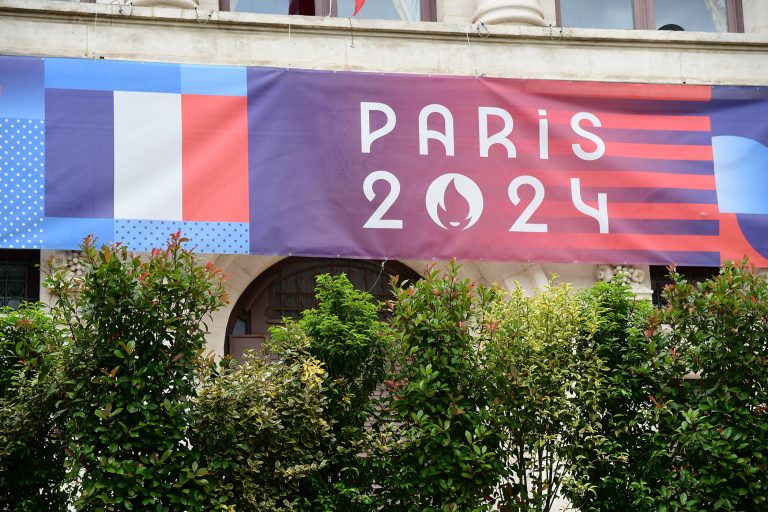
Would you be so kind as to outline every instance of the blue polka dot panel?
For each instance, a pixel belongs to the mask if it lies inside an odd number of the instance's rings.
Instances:
[[[115,223],[115,238],[128,246],[131,250],[148,252],[155,248],[164,247],[159,242],[167,240],[170,235],[180,230],[183,237],[190,239],[189,246],[199,253],[249,254],[249,228],[247,223],[194,222],[174,221],[130,220],[117,219]]]
[[[0,117],[0,246],[18,249],[43,247],[44,187],[44,120],[9,118]]]

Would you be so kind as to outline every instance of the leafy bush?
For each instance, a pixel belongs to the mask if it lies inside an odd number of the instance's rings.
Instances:
[[[379,426],[387,436],[386,451],[380,456],[379,505],[386,511],[481,511],[490,509],[489,496],[498,480],[503,462],[498,454],[499,437],[492,427],[485,376],[480,357],[480,344],[487,331],[483,321],[487,305],[494,295],[494,291],[459,278],[460,266],[451,261],[443,275],[430,269],[421,280],[406,287],[397,287],[392,321],[398,356],[394,377],[390,379],[381,403],[383,417]]]
[[[77,510],[206,511],[207,469],[199,464],[199,455],[188,442],[189,414],[198,381],[197,372],[205,346],[206,320],[210,313],[222,305],[224,299],[220,277],[211,265],[202,266],[183,245],[187,240],[178,233],[170,238],[166,250],[154,250],[146,260],[131,256],[125,248],[117,246],[96,249],[87,239],[84,248],[85,276],[81,279],[71,279],[63,269],[54,270],[46,282],[56,298],[52,311],[56,320],[66,326],[69,339],[62,372],[66,393],[64,402],[66,447],[69,480],[76,485],[77,496],[74,504]]]
[[[765,386],[768,379],[768,284],[744,263],[725,265],[718,276],[696,285],[672,272],[673,284],[665,290],[668,306],[653,313],[646,322],[648,307],[634,302],[629,292],[614,285],[596,285],[592,292],[602,305],[603,320],[592,343],[605,365],[600,381],[601,443],[587,443],[577,454],[581,478],[591,492],[570,494],[573,501],[584,512],[622,509],[636,511],[753,511],[766,509],[768,477],[768,392]]]
[[[669,381],[665,395],[659,401],[665,407],[660,430],[666,434],[669,460],[668,472],[654,496],[657,509],[674,511],[725,510],[729,511],[764,510],[768,508],[768,366],[768,281],[758,275],[744,262],[725,264],[718,276],[696,285],[686,282],[679,274],[672,273],[674,282],[665,293],[670,305],[659,312],[656,322],[667,326],[654,334],[668,345],[667,362],[679,369],[675,381]],[[682,380],[686,372],[697,373],[701,380]]]
[[[211,493],[219,504],[242,512],[267,512],[293,509],[292,503],[297,495],[301,480],[321,470],[326,462],[323,454],[334,442],[329,426],[324,417],[327,411],[323,394],[324,370],[316,359],[297,353],[281,361],[271,362],[259,355],[250,353],[243,361],[206,382],[196,400],[193,427],[192,446],[201,453],[210,472]],[[293,335],[303,335],[291,329]]]
[[[60,427],[56,419],[56,402],[61,398],[55,377],[61,350],[62,337],[49,317],[42,310],[39,304],[24,304],[17,310],[0,307],[0,511],[16,511],[65,510],[67,497],[64,487],[63,445]]]
[[[326,510],[360,512],[370,505],[371,480],[365,455],[371,455],[373,436],[366,424],[374,412],[371,398],[378,384],[382,382],[391,339],[385,326],[378,318],[380,306],[370,294],[355,289],[344,274],[338,276],[322,275],[317,277],[316,296],[318,300],[317,308],[304,311],[303,316],[298,322],[286,320],[286,327],[272,330],[271,350],[282,359],[290,358],[294,352],[302,353],[319,361],[327,373],[327,381],[322,391],[326,405],[324,415],[334,437],[334,443],[328,443],[323,451],[324,465],[302,481],[296,505],[298,509],[316,512]]]
[[[583,340],[591,338],[600,322],[594,302],[573,294],[569,286],[550,286],[529,296],[519,287],[508,293],[500,293],[490,309],[488,319],[491,335],[484,349],[493,400],[493,417],[501,438],[500,452],[507,465],[504,472],[505,480],[497,495],[498,511],[550,511],[564,485],[576,486],[572,478],[579,463],[573,455],[583,445],[596,437],[595,426],[601,421],[596,409],[601,363],[594,351]]]
[[[576,507],[583,512],[612,512],[616,510],[656,510],[648,499],[652,493],[651,486],[666,474],[666,441],[659,429],[660,408],[654,402],[663,392],[664,386],[673,372],[664,359],[665,346],[647,338],[653,307],[649,301],[636,299],[630,288],[618,282],[596,284],[585,292],[599,314],[597,329],[591,337],[581,337],[576,349],[579,353],[592,352],[600,361],[594,396],[587,397],[592,407],[581,405],[583,421],[591,423],[593,434],[574,444],[567,455],[578,486],[565,488],[566,493]],[[599,421],[590,421],[589,415],[594,416],[596,411]]]
[[[324,511],[461,512],[549,510],[560,489],[584,512],[748,511],[768,509],[768,281],[754,274],[745,262],[726,265],[719,276],[694,286],[675,274],[666,294],[670,306],[654,313],[620,284],[599,284],[582,294],[554,285],[528,298],[520,288],[507,293],[459,278],[460,267],[452,261],[443,273],[429,270],[420,282],[396,286],[390,326],[379,321],[379,307],[367,293],[356,291],[344,276],[318,279],[319,306],[271,333],[272,359],[250,354],[239,366],[216,367],[204,358],[206,319],[225,299],[218,270],[199,264],[177,232],[166,246],[141,260],[119,246],[97,249],[87,241],[82,279],[55,268],[47,281],[56,300],[49,317],[35,306],[0,311],[0,510],[157,511]]]

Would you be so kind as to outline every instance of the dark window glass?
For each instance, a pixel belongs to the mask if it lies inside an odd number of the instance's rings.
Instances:
[[[39,270],[35,268],[39,261],[39,251],[7,250],[0,250],[0,306],[9,306],[17,309],[22,302],[39,300]]]
[[[308,260],[283,269],[278,274],[278,278],[272,282],[270,291],[271,299],[270,318],[279,322],[283,317],[299,318],[301,313],[305,309],[316,307],[317,303],[314,294],[316,276],[327,273],[335,275],[345,273],[356,288],[368,291],[381,301],[389,297],[389,277],[386,272],[382,272],[380,265],[371,262],[352,260]]]
[[[561,25],[568,27],[593,28],[620,29],[634,29],[633,5],[632,0],[560,0],[560,7]]]
[[[556,0],[558,8],[558,23],[562,26],[570,27],[660,30],[675,30],[717,32],[743,32],[742,0]]]
[[[678,25],[686,31],[722,32],[728,32],[728,14],[725,0],[688,0],[660,1],[656,0],[655,5],[655,17],[656,29],[668,25]]]
[[[650,266],[651,282],[651,287],[653,291],[652,300],[654,305],[659,306],[666,305],[667,301],[661,296],[665,286],[672,284],[672,280],[669,276],[669,271],[667,267],[663,266]],[[696,283],[704,281],[713,276],[716,276],[719,272],[719,268],[715,267],[676,267],[677,273],[684,277],[689,283]]]

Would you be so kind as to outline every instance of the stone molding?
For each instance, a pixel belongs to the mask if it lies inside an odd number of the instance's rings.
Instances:
[[[199,4],[199,0],[131,0],[133,4],[138,7],[172,7],[190,9],[196,8]]]
[[[764,52],[768,44],[768,34],[705,33],[691,32],[564,28],[555,32],[548,27],[503,24],[494,26],[490,37],[482,40],[496,44],[508,40],[563,44],[567,43],[582,46],[650,48],[657,49],[663,44],[664,49],[748,52]],[[56,0],[0,0],[0,21],[17,16],[21,18],[37,15],[49,20],[56,19],[75,18],[76,22],[93,24],[93,20],[83,19],[83,16],[98,16],[98,21],[109,19],[114,22],[179,28],[184,22],[197,25],[199,21],[193,9],[169,10],[138,7],[128,14],[125,9],[120,13],[115,8],[118,4],[73,3]],[[217,11],[213,17],[217,30],[233,30],[284,31],[289,26],[297,33],[336,33],[347,35],[350,29],[347,18],[337,18],[275,15]],[[356,37],[385,33],[389,37],[415,39],[426,37],[432,41],[451,40],[466,42],[467,25],[429,22],[407,22],[387,20],[353,20]],[[692,79],[687,83],[698,83]]]

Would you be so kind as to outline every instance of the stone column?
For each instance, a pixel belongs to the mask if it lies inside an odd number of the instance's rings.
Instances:
[[[538,26],[545,26],[544,15],[539,0],[477,0],[478,5],[474,15],[473,22],[482,22],[488,25],[515,25]]]
[[[438,12],[437,21],[445,23],[465,25],[471,23],[476,7],[475,2],[470,0],[446,0],[437,3],[437,8]]]

